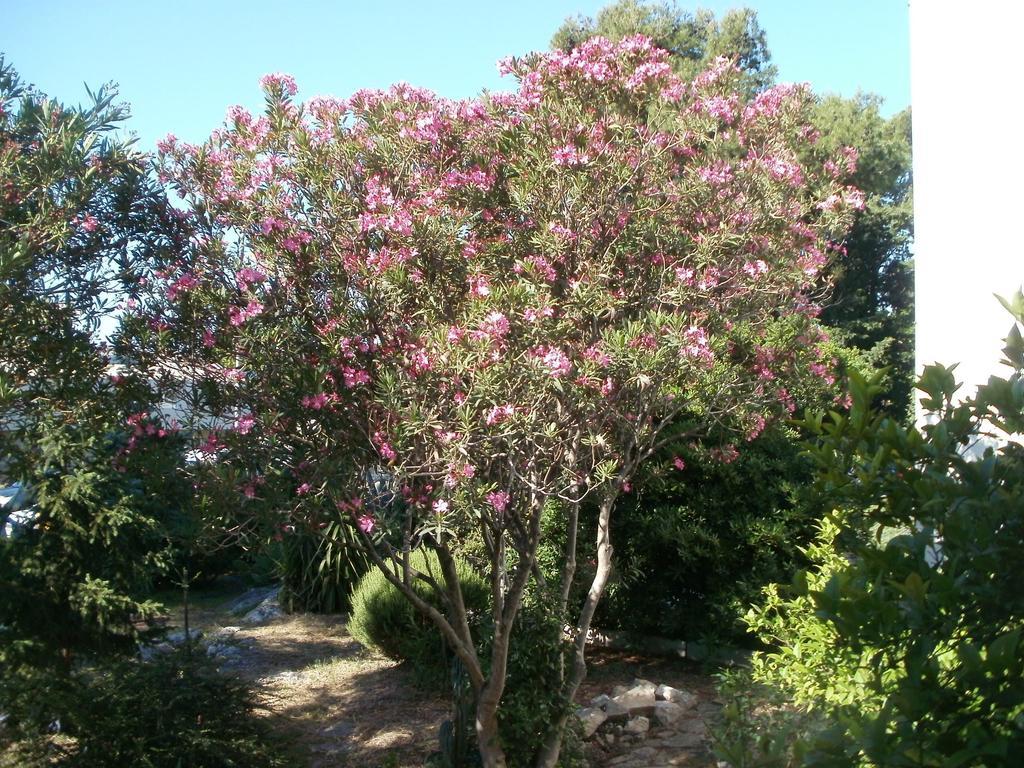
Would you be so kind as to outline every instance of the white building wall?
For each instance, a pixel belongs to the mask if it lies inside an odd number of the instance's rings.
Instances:
[[[967,4],[945,0],[910,0],[916,288],[916,366],[959,363],[956,378],[964,383],[961,395],[973,395],[978,385],[1007,370],[999,365],[1001,342],[1013,321],[992,294],[1011,295],[1024,281],[1024,106],[1021,98],[1024,93],[1024,4],[1014,0],[976,0]]]

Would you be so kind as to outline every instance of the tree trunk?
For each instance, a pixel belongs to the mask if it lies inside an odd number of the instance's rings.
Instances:
[[[610,575],[613,548],[610,539],[610,517],[617,494],[611,494],[600,502],[597,534],[597,566],[592,584],[584,603],[576,630],[575,644],[575,662],[563,689],[563,698],[571,703],[586,675],[585,649],[587,636],[593,617]],[[569,709],[552,725],[538,754],[536,768],[554,768],[558,761],[563,737],[569,714]]]
[[[495,697],[491,691],[492,687],[489,683],[481,694],[478,701],[476,719],[476,731],[478,739],[478,747],[484,768],[506,768],[507,764],[505,754],[501,743],[497,717],[497,708],[500,697]]]

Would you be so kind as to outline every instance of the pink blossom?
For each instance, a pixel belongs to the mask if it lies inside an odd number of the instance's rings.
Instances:
[[[173,133],[168,133],[164,138],[157,141],[156,145],[158,152],[165,154],[169,154],[173,152],[177,144],[177,138]]]
[[[711,457],[716,460],[726,464],[733,463],[739,456],[739,452],[733,444],[728,444],[719,448],[715,448],[710,451]]]
[[[209,348],[215,346],[216,340],[214,334],[209,329],[205,329],[203,333],[203,340],[202,342],[205,347]]]
[[[235,423],[235,431],[242,435],[247,435],[252,429],[255,424],[255,416],[251,413],[247,413],[239,416]]]
[[[240,290],[247,290],[251,284],[257,284],[265,282],[267,278],[266,274],[258,270],[246,267],[239,270],[236,276],[237,282]]]
[[[763,274],[767,273],[768,269],[767,263],[759,259],[759,260],[748,262],[742,268],[745,273],[752,278],[755,278]]]
[[[95,231],[98,228],[99,224],[98,220],[90,214],[88,214],[81,220],[81,228],[90,233]]]
[[[560,349],[555,347],[539,347],[534,352],[534,356],[538,358],[542,365],[552,377],[557,378],[567,375],[571,371],[572,365],[566,353]]]
[[[212,431],[207,434],[205,441],[197,449],[198,452],[208,455],[212,455],[217,453],[222,448],[222,444],[216,431]]]
[[[342,370],[345,388],[351,389],[362,384],[366,384],[370,382],[370,376],[368,372],[360,369],[356,369],[346,366]]]
[[[554,150],[552,153],[552,159],[556,165],[572,167],[576,167],[584,165],[588,163],[590,159],[588,155],[579,153],[574,145],[568,144]]]
[[[748,430],[746,436],[746,441],[751,441],[755,439],[763,432],[766,425],[766,419],[760,414],[754,414],[752,418],[752,425]]]
[[[376,522],[373,516],[367,514],[363,514],[357,518],[356,525],[360,531],[367,535],[373,532],[376,527]]]
[[[487,278],[481,275],[477,276],[476,275],[469,278],[470,293],[474,296],[480,298],[488,296],[491,292],[490,284]]]
[[[673,458],[673,464],[675,468],[681,471],[685,469],[686,465],[684,461],[681,457],[677,456]]]
[[[444,483],[447,488],[455,487],[461,480],[472,478],[475,474],[476,470],[472,464],[468,463],[449,467]],[[455,433],[447,433],[452,435]]]
[[[697,169],[697,174],[703,181],[716,186],[722,186],[732,181],[733,177],[733,171],[731,165],[726,161],[719,161],[709,166],[704,166]]]
[[[514,415],[515,411],[515,407],[511,404],[506,403],[502,405],[491,408],[487,415],[485,420],[487,425],[494,425],[502,422]]]
[[[696,326],[692,326],[683,333],[683,345],[681,349],[681,355],[684,357],[699,360],[710,365],[714,358],[714,353],[710,346],[710,341],[707,332],[702,328]]]
[[[434,501],[432,507],[437,514],[443,514],[447,512],[449,508],[448,502],[442,499]]]
[[[296,95],[298,89],[295,81],[291,75],[280,73],[271,73],[263,76],[260,80],[260,84],[263,89],[268,92],[272,92],[279,91],[286,96],[292,96]]]
[[[382,433],[378,431],[374,433],[373,441],[376,446],[379,453],[386,461],[392,461],[396,459],[397,455],[390,443],[386,441]]]
[[[507,507],[510,500],[510,495],[505,491],[497,491],[486,494],[486,499],[498,513],[503,513]]]
[[[259,315],[263,311],[264,307],[259,301],[251,300],[244,309],[233,306],[229,309],[229,321],[232,326],[240,326],[250,319]]]
[[[321,410],[331,401],[327,394],[321,392],[315,395],[310,395],[304,396],[301,400],[302,405],[313,410]]]
[[[308,483],[304,482],[296,488],[296,493],[299,495],[306,495],[312,490],[312,486]]]
[[[192,274],[185,274],[168,287],[167,294],[168,301],[175,301],[180,294],[188,291],[198,285],[198,281]]]

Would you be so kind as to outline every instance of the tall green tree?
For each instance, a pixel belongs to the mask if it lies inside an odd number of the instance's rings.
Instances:
[[[826,324],[839,330],[843,341],[867,353],[874,364],[888,369],[879,397],[879,405],[892,415],[903,418],[912,415],[914,322],[913,313],[913,272],[910,250],[913,228],[911,157],[911,116],[909,108],[887,119],[880,114],[881,100],[876,96],[862,95],[849,99],[832,96],[819,99],[813,121],[822,133],[818,143],[829,152],[852,146],[858,153],[854,165],[852,154],[848,180],[865,194],[865,208],[857,213],[854,225],[826,271],[831,284],[831,296],[821,316]]]
[[[65,107],[23,83],[11,65],[0,60],[0,482],[20,482],[29,490],[32,516],[0,541],[0,578],[5,588],[0,607],[0,663],[5,669],[2,696],[9,706],[12,688],[39,669],[69,669],[76,654],[127,645],[134,633],[133,620],[152,614],[154,606],[139,596],[158,564],[165,539],[164,520],[168,486],[165,460],[173,456],[173,436],[150,414],[147,389],[136,377],[116,375],[103,331],[126,293],[180,246],[182,235],[163,195],[147,173],[145,158],[114,134],[128,113],[108,87],[97,92],[87,107]]]

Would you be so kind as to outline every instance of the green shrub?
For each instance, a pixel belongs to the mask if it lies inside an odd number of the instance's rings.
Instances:
[[[561,678],[561,664],[572,667],[572,647],[564,638],[564,619],[551,610],[551,604],[532,594],[526,599],[517,616],[513,629],[513,641],[509,648],[507,681],[498,715],[500,733],[510,768],[527,768],[534,765],[538,750],[551,724],[557,721],[567,707],[574,709],[574,703],[563,700],[558,682]],[[565,734],[558,764],[559,768],[569,768],[582,764],[582,740],[571,724]]]
[[[189,657],[183,648],[147,661],[119,661],[78,671],[61,683],[51,679],[42,692],[47,701],[11,724],[8,731],[16,737],[5,746],[0,764],[73,766],[77,768],[104,768],[117,765],[139,768],[271,768],[291,763],[280,737],[272,737],[265,722],[254,716],[259,705],[247,682],[221,674],[201,653]],[[49,727],[37,720],[45,708]],[[60,737],[45,733],[56,729],[59,722]]]
[[[353,591],[348,629],[353,636],[364,645],[378,650],[394,660],[409,661],[419,682],[427,686],[443,686],[448,674],[448,656],[443,638],[435,626],[418,612],[409,600],[375,568],[366,573]],[[488,609],[489,588],[486,582],[465,563],[459,562],[457,568],[467,610],[472,613],[482,613]],[[411,567],[444,583],[437,555],[419,548],[411,554]],[[428,584],[419,580],[414,583],[414,589],[421,598],[443,612],[441,600]]]
[[[852,407],[847,417],[835,413],[809,424],[821,437],[812,452],[821,472],[817,483],[825,510],[836,509],[824,526],[819,563],[787,588],[769,590],[767,602],[750,614],[750,624],[774,649],[755,658],[753,681],[774,688],[790,706],[818,721],[791,741],[787,764],[825,766],[945,766],[961,768],[1015,767],[1024,753],[1024,573],[1019,565],[1024,546],[1024,445],[994,438],[992,424],[1007,434],[1024,433],[1024,338],[1015,324],[1003,352],[1012,374],[1005,379],[992,376],[973,398],[958,404],[952,367],[929,366],[919,380],[926,427],[908,428],[869,408],[877,388],[853,376],[851,383]],[[1024,293],[1005,303],[1024,326]]]

